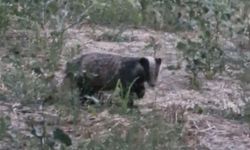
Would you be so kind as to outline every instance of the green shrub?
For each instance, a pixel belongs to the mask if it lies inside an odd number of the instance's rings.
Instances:
[[[187,70],[191,72],[191,84],[193,88],[199,88],[200,84],[197,79],[199,72],[203,72],[207,79],[212,79],[216,73],[223,71],[224,67],[224,52],[219,44],[220,34],[226,31],[230,32],[229,25],[225,23],[230,22],[230,17],[231,13],[230,8],[231,7],[230,3],[225,1],[221,2],[213,0],[215,1],[197,1],[190,3],[184,3],[184,5],[188,7],[189,20],[194,21],[197,28],[198,34],[199,36],[194,39],[185,39],[177,44],[177,48],[182,50],[184,57],[187,62]],[[225,24],[228,25],[225,28]]]

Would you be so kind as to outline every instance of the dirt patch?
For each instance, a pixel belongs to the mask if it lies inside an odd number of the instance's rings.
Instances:
[[[205,149],[216,149],[221,150],[232,149],[243,150],[250,149],[250,134],[249,125],[245,124],[241,124],[235,121],[230,121],[220,117],[207,116],[205,115],[190,114],[187,118],[187,122],[184,128],[184,136],[189,144],[196,149],[198,149],[202,147]]]
[[[82,53],[94,51],[111,52],[129,56],[138,56],[155,55],[163,59],[162,66],[157,87],[153,89],[148,88],[145,97],[137,102],[141,113],[145,114],[156,109],[160,111],[170,122],[177,122],[181,119],[186,121],[183,131],[183,136],[188,144],[192,147],[199,149],[250,149],[249,128],[247,125],[236,122],[230,121],[220,117],[210,116],[210,110],[217,111],[229,110],[233,113],[240,114],[246,102],[242,97],[244,97],[244,93],[239,81],[224,74],[216,76],[214,80],[206,80],[202,77],[199,79],[203,82],[201,90],[197,91],[189,88],[188,74],[185,71],[184,63],[179,70],[169,70],[167,66],[176,65],[180,58],[180,52],[175,48],[177,43],[180,39],[179,35],[142,29],[132,30],[131,28],[122,34],[137,40],[132,40],[120,42],[115,42],[96,40],[96,37],[100,35],[108,29],[99,26],[94,33],[90,27],[86,26],[81,29],[71,29],[67,31],[66,38],[66,44],[62,56],[62,66],[71,56],[71,49],[78,49],[75,55]],[[29,108],[6,102],[0,103],[0,117],[9,117],[11,131],[16,131],[7,134],[12,138],[19,136],[27,138],[34,136],[30,133],[31,129],[28,120],[32,119],[39,123],[40,118],[46,116],[46,123],[52,126],[59,126],[73,138],[75,144],[83,139],[106,137],[110,134],[112,129],[118,126],[121,128],[120,135],[124,134],[131,122],[131,120],[120,115],[111,114],[106,111],[94,114],[88,113],[84,111],[79,112],[80,116],[76,126],[72,123],[74,119],[70,116],[60,120],[59,113],[53,106],[47,107],[41,112],[39,109]],[[0,148],[6,148],[19,149],[25,147],[25,143],[18,143],[19,148],[14,144],[9,146],[7,141],[2,140],[0,144],[8,146]],[[187,110],[193,110],[197,106],[208,115],[191,114],[187,114]],[[156,40],[157,49],[156,51],[148,45],[152,44],[152,39]]]
[[[129,42],[124,42],[116,43],[112,42],[96,41],[89,39],[89,36],[82,34],[75,36],[76,41],[83,41],[79,43],[85,49],[82,51],[105,51],[117,53],[125,55],[136,55],[138,56],[153,55],[154,51],[151,49],[144,49],[149,43],[150,37],[154,37],[161,46],[160,50],[157,50],[156,55],[163,58],[163,63],[158,84],[156,89],[147,89],[146,97],[139,101],[137,101],[142,111],[150,111],[149,107],[153,107],[163,111],[167,111],[174,106],[178,106],[174,112],[180,115],[184,114],[185,110],[192,109],[197,105],[205,110],[217,110],[219,111],[228,110],[240,115],[242,107],[246,104],[243,98],[244,94],[239,81],[225,75],[221,75],[212,80],[207,80],[201,77],[202,83],[202,89],[198,91],[192,90],[189,88],[188,75],[185,71],[184,64],[180,70],[168,70],[166,66],[172,65],[176,65],[180,57],[180,52],[175,47],[180,38],[175,34],[162,33],[148,30],[132,30],[125,33],[134,37],[139,41]],[[236,143],[241,141],[237,139],[247,136],[241,132],[241,125],[236,123],[232,123],[226,120],[208,116],[205,120],[209,118],[212,125],[217,126],[216,131],[210,133],[215,135],[210,138],[208,134],[205,139],[201,136],[197,137],[203,146],[204,145],[210,149],[225,149],[230,148],[230,141]],[[241,142],[242,148],[248,148],[247,139]],[[203,119],[203,116],[195,115],[188,117],[196,119]],[[73,39],[69,39],[70,45],[74,45]],[[237,134],[234,139],[231,135],[233,134]],[[184,111],[177,112],[178,108]],[[76,32],[74,31],[70,31],[69,34]],[[211,138],[215,136],[214,142]],[[86,45],[84,41],[89,41]],[[219,141],[215,140],[217,136]]]

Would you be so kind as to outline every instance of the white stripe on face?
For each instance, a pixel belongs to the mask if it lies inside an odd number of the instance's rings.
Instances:
[[[156,68],[156,65],[155,58],[149,56],[145,58],[149,61],[149,81],[148,82],[149,86],[154,87],[155,86],[156,78],[155,72]]]

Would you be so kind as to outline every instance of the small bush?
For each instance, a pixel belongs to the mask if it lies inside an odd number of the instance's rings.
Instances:
[[[219,44],[219,34],[225,31],[229,32],[229,26],[224,27],[224,23],[229,22],[230,20],[230,4],[226,2],[208,1],[200,1],[189,4],[184,2],[184,5],[187,5],[190,9],[187,11],[189,15],[189,19],[194,21],[198,32],[198,36],[194,39],[185,39],[177,44],[178,49],[182,50],[184,57],[187,62],[187,70],[191,72],[191,84],[193,88],[199,89],[200,84],[197,79],[199,73],[202,72],[207,79],[212,79],[216,73],[223,71],[224,67],[224,52]]]

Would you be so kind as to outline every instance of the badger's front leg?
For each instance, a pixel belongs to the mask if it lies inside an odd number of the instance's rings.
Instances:
[[[136,83],[132,86],[131,91],[128,102],[127,106],[131,108],[136,107],[134,104],[134,99],[132,95],[135,93],[137,97],[138,99],[139,97],[139,99],[144,97],[145,93],[145,88],[144,83]]]
[[[144,83],[136,83],[133,88],[133,90],[136,94],[139,99],[144,97],[145,93],[145,88]]]

